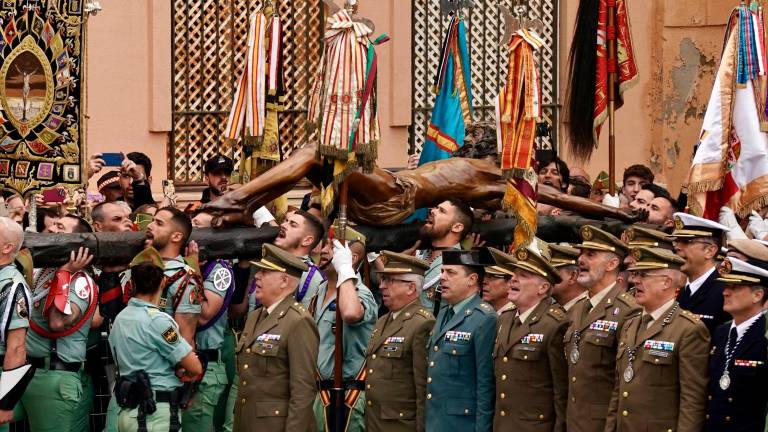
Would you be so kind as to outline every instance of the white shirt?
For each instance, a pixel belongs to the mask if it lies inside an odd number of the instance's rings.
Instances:
[[[592,308],[596,307],[604,298],[614,287],[616,283],[617,282],[615,282],[610,285],[599,292],[593,296],[589,298]]]
[[[760,316],[764,313],[761,311],[761,312],[747,320],[738,325],[735,324],[735,321],[732,321],[731,328],[732,329],[735,327],[737,331],[737,341],[742,339],[742,338],[745,333]]]
[[[714,265],[711,269],[706,272],[700,277],[693,281],[688,280],[688,285],[691,292],[691,296],[698,290],[699,290],[704,283],[709,277],[716,269]]]

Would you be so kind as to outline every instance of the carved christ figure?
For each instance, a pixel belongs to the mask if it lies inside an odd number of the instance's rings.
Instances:
[[[376,226],[386,226],[397,225],[413,213],[415,209],[433,207],[449,198],[458,198],[476,209],[499,210],[505,191],[505,181],[497,164],[491,160],[454,157],[423,165],[415,169],[399,171],[395,173],[376,167],[372,173],[353,172],[346,179],[349,185],[348,211],[350,219],[361,224]],[[226,193],[216,200],[201,208],[218,216],[214,221],[214,226],[243,223],[251,213],[261,206],[288,192],[305,177],[317,187],[322,177],[322,163],[317,159],[315,147],[305,147],[294,151],[291,156],[271,169],[237,189]],[[564,194],[554,188],[544,185],[538,185],[539,202],[574,211],[586,216],[611,217],[630,222],[640,220],[644,215],[627,210],[610,207],[582,198]],[[487,140],[489,146],[495,147],[495,130],[487,126],[474,126],[468,129],[468,140]]]

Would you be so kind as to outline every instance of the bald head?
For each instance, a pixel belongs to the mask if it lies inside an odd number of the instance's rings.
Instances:
[[[18,253],[23,242],[23,230],[21,226],[13,220],[7,217],[0,217],[0,264],[7,264],[13,261]]]

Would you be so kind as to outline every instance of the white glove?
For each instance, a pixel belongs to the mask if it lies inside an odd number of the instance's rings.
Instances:
[[[723,225],[727,226],[731,230],[726,233],[728,240],[743,239],[747,239],[746,235],[739,225],[734,212],[730,207],[724,206],[720,208],[719,218],[719,222]]]
[[[367,254],[367,260],[370,264],[371,263],[380,257],[380,253],[374,252],[370,252],[368,253]]]
[[[332,264],[337,274],[337,288],[344,282],[349,279],[357,279],[356,273],[352,266],[353,260],[352,253],[347,243],[343,245],[336,239],[333,240],[334,254]]]
[[[275,218],[265,206],[262,206],[253,213],[254,224],[256,227],[260,227],[266,223],[270,222],[275,221]]]
[[[619,208],[620,206],[621,201],[618,192],[614,195],[611,195],[607,193],[605,194],[603,199],[602,202],[603,205]]]
[[[750,215],[749,219],[749,223],[747,228],[749,232],[753,235],[755,239],[763,240],[766,234],[768,234],[768,221],[764,220],[760,216],[757,212],[753,210]]]

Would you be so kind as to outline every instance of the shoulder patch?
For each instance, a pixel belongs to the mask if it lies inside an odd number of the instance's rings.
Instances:
[[[548,315],[552,316],[553,317],[558,321],[562,321],[566,318],[566,314],[563,309],[559,306],[554,305],[548,309]]]
[[[229,270],[221,266],[211,275],[213,283],[216,290],[222,292],[226,292],[230,286],[233,279],[231,274]]]
[[[169,343],[174,345],[178,343],[179,341],[179,337],[178,333],[175,328],[176,327],[171,326],[163,332],[162,335],[165,341]]]

